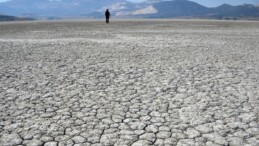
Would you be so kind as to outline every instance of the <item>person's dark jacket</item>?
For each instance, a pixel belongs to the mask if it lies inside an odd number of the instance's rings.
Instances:
[[[107,10],[105,13],[106,18],[110,18],[110,12]]]

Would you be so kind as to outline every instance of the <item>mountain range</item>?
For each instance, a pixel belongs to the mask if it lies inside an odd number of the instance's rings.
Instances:
[[[194,2],[186,0],[147,0],[146,2],[138,3],[133,3],[126,0],[60,0],[12,0],[0,3],[0,14],[10,15],[22,17],[28,17],[37,19],[78,18],[103,18],[103,14],[106,9],[109,9],[111,12],[113,17],[120,18],[214,18],[218,19],[227,18],[259,18],[259,7],[254,5],[248,4],[237,6],[233,6],[225,4],[217,7],[211,8],[206,7]]]

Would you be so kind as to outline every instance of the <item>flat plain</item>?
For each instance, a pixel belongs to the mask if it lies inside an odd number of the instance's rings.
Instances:
[[[228,146],[259,146],[259,22],[245,21],[184,20],[117,20],[107,24],[102,21],[85,21],[45,21],[0,23],[0,146],[18,145],[39,146],[111,146],[145,146],[149,145],[162,146]]]

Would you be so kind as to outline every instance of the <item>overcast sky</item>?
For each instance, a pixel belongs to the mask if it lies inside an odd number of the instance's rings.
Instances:
[[[259,6],[259,0],[193,0],[191,1],[197,2],[205,6],[207,6],[211,7],[220,5],[224,3],[230,4],[233,5],[238,5],[246,3],[253,4],[258,4]],[[129,0],[127,1],[136,2],[142,2],[146,0]],[[0,0],[0,2],[7,1],[5,0]]]

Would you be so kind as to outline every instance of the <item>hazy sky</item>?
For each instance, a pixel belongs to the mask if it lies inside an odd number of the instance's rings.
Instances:
[[[224,3],[235,5],[238,5],[246,3],[253,4],[258,4],[259,6],[259,0],[193,0],[191,1],[197,2],[203,5],[213,7],[211,6],[216,6],[220,5]],[[146,0],[129,0],[127,1],[136,2],[142,2]],[[0,2],[6,1],[8,0],[0,0]]]
[[[253,4],[259,4],[259,0],[191,0],[189,1],[193,1],[206,6],[218,6],[225,3],[228,4],[235,5],[246,4],[244,3]],[[130,0],[128,1],[137,2],[142,2],[146,0]]]

